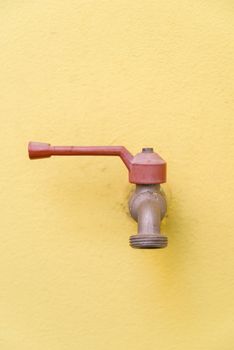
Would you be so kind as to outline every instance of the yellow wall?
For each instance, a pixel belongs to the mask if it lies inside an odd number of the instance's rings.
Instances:
[[[5,0],[0,3],[0,78],[1,153],[0,306],[0,350],[126,349],[137,350],[230,350],[234,348],[234,275],[233,193],[234,121],[234,10],[233,1],[172,1],[115,0],[111,1],[79,0],[59,1],[55,0],[29,1]],[[97,145],[126,145],[134,154],[144,146],[153,146],[168,162],[168,184],[164,187],[168,195],[169,209],[168,216],[163,224],[163,231],[169,236],[169,246],[166,250],[139,251],[128,247],[128,236],[136,232],[136,225],[129,216],[127,206],[128,197],[133,186],[128,183],[126,170],[118,158],[55,158],[31,162],[27,158],[26,145],[29,140],[46,141],[55,144]]]

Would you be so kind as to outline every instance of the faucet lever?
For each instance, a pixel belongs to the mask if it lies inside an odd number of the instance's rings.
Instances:
[[[123,161],[129,172],[129,182],[137,184],[156,184],[166,182],[166,162],[156,153],[154,153],[152,148],[143,148],[141,152],[134,156],[123,146],[52,146],[48,143],[34,142],[29,142],[28,148],[29,158],[32,159],[47,158],[53,156],[85,156],[83,155],[92,156],[119,156]]]

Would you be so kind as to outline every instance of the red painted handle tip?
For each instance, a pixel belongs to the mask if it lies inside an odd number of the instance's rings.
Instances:
[[[28,146],[28,150],[29,158],[32,159],[36,159],[50,157],[51,155],[51,148],[50,144],[38,142],[29,142]]]

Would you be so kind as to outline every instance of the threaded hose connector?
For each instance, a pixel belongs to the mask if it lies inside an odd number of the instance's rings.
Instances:
[[[134,235],[130,236],[129,241],[130,245],[132,248],[149,249],[155,249],[164,248],[167,246],[168,242],[168,241],[167,237],[160,234],[159,235],[153,234],[136,234],[138,235]]]

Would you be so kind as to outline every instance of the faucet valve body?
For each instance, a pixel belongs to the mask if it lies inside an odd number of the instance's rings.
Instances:
[[[138,234],[130,236],[130,246],[134,248],[142,248],[146,249],[159,248],[163,248],[167,246],[167,237],[160,233],[160,224],[162,219],[165,215],[166,211],[166,202],[165,197],[163,193],[160,189],[160,185],[137,185],[135,191],[130,199],[129,204],[129,209],[132,216],[134,220],[138,222]]]

